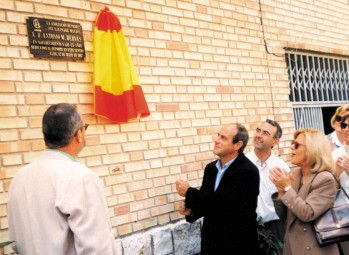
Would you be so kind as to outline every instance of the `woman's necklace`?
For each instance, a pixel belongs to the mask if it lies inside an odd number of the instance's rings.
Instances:
[[[302,175],[301,182],[302,185],[304,185],[308,177],[308,175]]]

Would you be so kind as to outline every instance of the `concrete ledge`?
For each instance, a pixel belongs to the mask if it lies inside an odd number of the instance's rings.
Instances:
[[[176,223],[154,228],[150,230],[133,234],[129,236],[119,238],[115,240],[115,245],[120,255],[195,255],[200,254],[201,248],[201,231],[202,221],[200,220],[190,224],[182,220]]]

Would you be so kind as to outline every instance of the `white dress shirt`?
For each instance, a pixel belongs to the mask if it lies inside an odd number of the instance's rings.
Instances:
[[[277,188],[274,185],[269,178],[269,169],[275,167],[280,167],[288,172],[291,170],[286,163],[280,158],[272,154],[270,156],[262,165],[260,161],[253,150],[245,155],[248,158],[258,167],[260,176],[260,192],[258,198],[258,202],[256,211],[257,215],[257,221],[261,221],[264,223],[274,220],[278,220],[279,218],[276,213],[273,202],[271,197],[273,193],[277,192]]]
[[[77,255],[108,255],[117,254],[113,247],[114,237],[111,226],[104,191],[96,174],[66,153],[56,150],[45,150],[38,159],[20,169],[11,183],[9,192],[8,215],[10,240],[15,241],[12,246],[15,251],[22,255]]]
[[[343,171],[340,176],[339,180],[342,187],[347,193],[349,196],[349,174],[345,171]],[[344,146],[342,146],[332,151],[332,157],[335,162],[339,157],[343,156],[347,156],[346,152],[345,151]],[[343,192],[341,190],[337,197],[335,202],[335,206],[341,205],[341,204],[345,203],[349,203],[349,201],[348,199]]]
[[[336,131],[333,131],[333,132],[329,134],[326,136],[329,141],[333,144],[335,149],[341,147],[342,145],[343,144],[339,141]]]

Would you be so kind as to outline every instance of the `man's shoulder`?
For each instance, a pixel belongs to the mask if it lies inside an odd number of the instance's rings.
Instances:
[[[251,151],[249,152],[248,152],[244,154],[248,159],[252,160],[256,158],[256,156],[254,152],[255,151]]]
[[[31,162],[25,165],[24,165],[18,169],[15,175],[14,179],[19,179],[22,175],[24,179],[28,177],[25,177],[29,172],[32,169],[36,169],[38,164],[40,164],[40,158],[38,158]]]
[[[206,165],[206,168],[210,168],[215,167],[218,160],[219,159],[216,159],[212,161]]]
[[[216,164],[218,160],[215,160],[211,162],[206,165],[204,171],[204,176],[208,177],[213,176],[217,173],[217,169]]]
[[[334,139],[332,138],[338,139],[337,136],[336,131],[334,131],[326,135],[326,138],[329,139]]]
[[[247,156],[251,156],[255,154],[253,150],[248,152],[247,152],[243,155]]]
[[[257,167],[245,154],[241,153],[241,155],[240,153],[238,157],[239,159],[239,164],[243,167],[247,169],[252,169],[250,170],[257,171],[258,173],[258,169]]]
[[[274,166],[281,166],[282,168],[286,168],[286,170],[290,170],[290,169],[287,163],[280,157],[274,154],[271,154],[270,158],[268,160],[270,165],[272,166],[276,165]]]
[[[245,177],[250,181],[256,180],[256,181],[260,179],[259,175],[259,171],[257,166],[249,159],[242,153],[240,153],[238,159],[239,157],[239,161],[236,167],[240,173],[240,175]]]
[[[61,158],[49,158],[40,156],[40,157],[36,159],[32,162],[28,164],[21,167],[17,172],[14,179],[25,179],[30,177],[34,175],[41,175],[39,176],[48,175],[55,176],[58,178],[61,176],[66,179],[73,178],[83,178],[86,176],[95,176],[96,174],[90,169],[86,166],[77,161],[74,161],[68,158],[63,157]]]

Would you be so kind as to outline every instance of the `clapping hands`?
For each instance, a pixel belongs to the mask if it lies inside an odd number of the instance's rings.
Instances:
[[[285,191],[284,190],[287,186],[291,186],[292,182],[292,174],[291,174],[284,170],[278,167],[274,167],[269,170],[269,177],[270,179],[274,184],[278,190],[279,194],[279,196],[282,196],[283,195]]]

